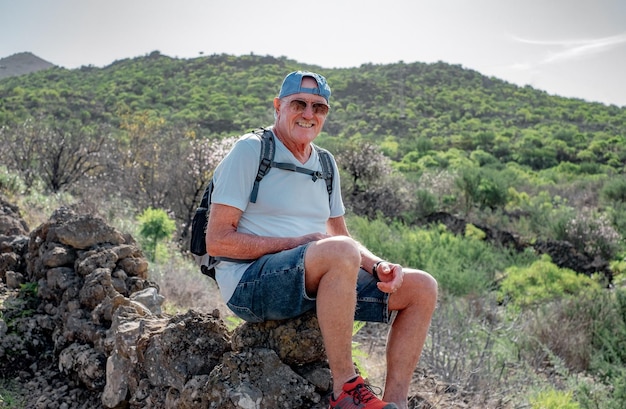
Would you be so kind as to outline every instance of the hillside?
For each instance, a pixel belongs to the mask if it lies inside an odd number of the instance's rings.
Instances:
[[[283,57],[215,55],[191,59],[169,58],[156,51],[146,56],[118,61],[104,68],[87,67],[71,70],[56,68],[16,78],[0,79],[0,124],[18,124],[30,117],[45,118],[58,122],[77,122],[89,127],[97,123],[119,128],[123,114],[149,111],[151,116],[162,118],[168,126],[193,128],[205,135],[234,135],[272,122],[271,102],[284,75],[294,69],[314,69],[326,74],[333,90],[332,109],[325,127],[325,134],[331,138],[360,138],[384,145],[385,153],[396,161],[404,161],[403,168],[408,171],[418,166],[414,163],[430,151],[484,151],[502,163],[513,161],[539,169],[551,168],[563,162],[578,164],[589,162],[620,169],[626,157],[626,109],[549,95],[531,87],[520,87],[458,66],[444,63],[426,64],[422,63],[378,65],[368,64],[349,69],[328,69],[303,65]]]
[[[51,63],[40,58],[29,52],[22,52],[6,57],[0,59],[0,79],[19,76],[47,69],[54,67],[54,64]]]
[[[333,90],[330,113],[317,143],[333,152],[337,160],[348,225],[353,236],[380,257],[426,270],[438,280],[441,297],[421,364],[449,386],[430,388],[459,400],[460,407],[500,408],[545,407],[558,398],[581,409],[622,409],[626,400],[625,348],[626,325],[626,109],[554,96],[530,87],[520,87],[446,62],[377,65],[367,64],[351,69],[328,69],[304,65],[283,57],[215,55],[190,59],[169,58],[156,51],[145,56],[117,61],[106,67],[54,68],[0,81],[0,191],[17,204],[28,225],[39,226],[56,206],[68,206],[136,232],[146,210],[156,209],[175,221],[176,233],[158,253],[154,243],[151,273],[166,298],[193,310],[213,296],[198,287],[197,266],[187,264],[190,220],[214,169],[240,133],[273,122],[272,101],[285,74],[295,69],[310,69],[325,73]],[[364,348],[378,347],[383,337],[366,327],[363,334]],[[6,263],[17,259],[3,252]],[[137,241],[148,248],[146,236]]]
[[[69,187],[89,171],[109,167],[106,175],[124,175],[122,185],[130,183],[138,169],[123,169],[143,156],[142,182],[153,181],[153,186],[128,185],[131,200],[148,195],[137,204],[172,208],[185,226],[201,187],[189,188],[189,193],[173,192],[169,182],[157,180],[167,173],[187,180],[176,158],[203,155],[192,144],[207,143],[272,123],[272,101],[285,74],[296,69],[316,70],[326,75],[332,88],[331,110],[318,143],[336,153],[359,151],[369,142],[373,156],[381,152],[392,168],[417,187],[404,182],[378,183],[378,188],[395,195],[403,185],[413,192],[426,191],[428,199],[406,216],[407,206],[389,212],[376,202],[360,206],[369,217],[380,210],[387,215],[412,220],[438,210],[467,215],[474,208],[500,210],[510,201],[507,211],[528,212],[538,194],[547,193],[569,206],[596,208],[604,179],[623,174],[626,160],[626,109],[551,95],[528,86],[520,87],[460,66],[443,63],[401,63],[382,65],[365,64],[357,68],[331,69],[304,65],[285,57],[213,55],[189,59],[170,58],[156,51],[144,56],[116,61],[105,68],[86,67],[70,70],[58,67],[0,81],[0,123],[5,149],[15,148],[6,157],[20,157],[8,167],[24,170],[29,186],[34,173],[30,170],[39,165],[39,174],[48,176],[48,188],[55,192]],[[94,157],[90,161],[66,159],[65,170],[57,164],[50,169],[41,166],[53,158],[53,152],[37,152],[36,146],[58,146],[62,140]],[[365,180],[353,172],[345,189],[356,202],[374,188],[371,180]],[[423,174],[438,174],[445,179],[463,174],[464,180],[445,182],[446,187],[435,192],[433,181],[418,186]],[[184,199],[185,204],[173,205],[167,195]],[[96,151],[106,146],[109,164]],[[177,147],[157,152],[154,148]],[[465,190],[453,192],[465,183]],[[37,119],[25,128],[28,119]],[[35,144],[30,149],[24,140]]]

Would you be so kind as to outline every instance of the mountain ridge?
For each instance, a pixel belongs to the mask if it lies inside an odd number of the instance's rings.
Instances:
[[[37,56],[30,52],[20,52],[0,59],[0,79],[16,76],[19,76],[55,67],[55,64],[49,62]]]

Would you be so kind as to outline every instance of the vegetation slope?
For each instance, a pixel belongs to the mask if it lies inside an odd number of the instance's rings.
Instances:
[[[3,193],[18,200],[28,222],[37,224],[36,211],[54,197],[54,203],[71,203],[102,215],[124,228],[139,222],[149,209],[162,209],[176,224],[176,232],[168,246],[169,257],[152,252],[157,272],[172,267],[172,259],[184,258],[190,221],[204,186],[236,135],[273,122],[272,101],[285,74],[296,69],[309,69],[324,73],[333,89],[331,114],[317,143],[334,151],[341,165],[343,191],[353,235],[382,256],[426,269],[439,280],[443,293],[422,363],[460,392],[482,398],[482,407],[585,407],[621,408],[626,400],[626,347],[626,297],[623,284],[626,201],[626,108],[553,96],[531,87],[519,87],[456,65],[403,63],[335,69],[306,65],[281,57],[215,55],[186,60],[169,58],[156,51],[148,55],[119,61],[103,68],[86,66],[75,70],[56,68],[0,80],[0,153],[4,161],[0,181]],[[528,246],[513,249],[486,240],[485,228],[508,232],[523,244],[546,240],[569,244],[574,251],[609,264],[610,274],[582,275],[560,267]],[[444,213],[465,222],[462,232],[427,222],[432,215]]]

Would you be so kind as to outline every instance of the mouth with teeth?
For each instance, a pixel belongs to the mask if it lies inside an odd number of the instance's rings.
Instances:
[[[297,125],[303,128],[312,128],[314,125],[315,124],[309,123],[297,122]]]

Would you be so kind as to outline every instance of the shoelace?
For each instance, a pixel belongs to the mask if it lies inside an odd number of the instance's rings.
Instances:
[[[363,384],[358,384],[355,388],[346,392],[352,395],[354,405],[359,405],[361,402],[366,403],[371,400],[376,398],[375,394],[376,394],[370,385]]]

